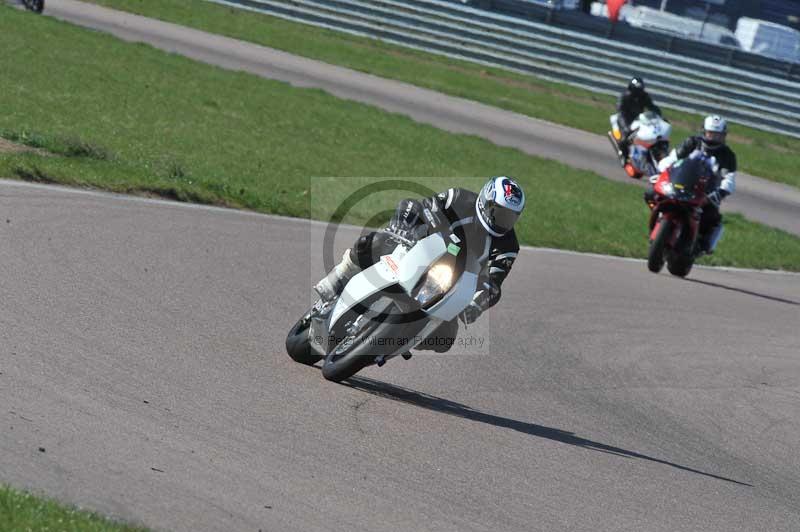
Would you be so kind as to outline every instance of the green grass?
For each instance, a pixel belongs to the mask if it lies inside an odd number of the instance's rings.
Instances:
[[[615,99],[563,84],[553,83],[507,71],[411,50],[370,39],[362,38],[209,3],[203,0],[88,0],[96,3],[257,43],[289,52],[385,77],[404,81],[446,93],[478,101],[531,116],[602,134],[608,129],[608,116],[614,108]],[[762,177],[800,187],[800,140],[734,124],[728,140],[738,156],[740,169]],[[676,143],[700,128],[701,116],[666,110],[675,127],[673,139]]]
[[[528,191],[529,203],[518,230],[525,244],[638,257],[645,256],[647,211],[637,186],[605,180],[594,174],[492,144],[478,137],[452,134],[362,104],[340,100],[318,90],[300,89],[247,74],[227,71],[49,19],[0,6],[0,72],[0,135],[53,152],[52,157],[30,152],[0,155],[0,175],[211,203],[299,217],[325,218],[355,182],[345,176],[427,176],[421,181],[436,189],[471,183],[462,176],[514,175]],[[728,229],[717,254],[705,262],[713,264],[800,270],[800,239],[730,215]],[[358,223],[371,220],[371,213],[386,209],[407,192],[397,192],[370,202],[371,212],[356,210],[346,221]],[[322,194],[316,176],[334,177]]]
[[[65,532],[147,532],[144,528],[134,527],[114,522],[95,514],[63,506],[51,500],[36,497],[28,493],[19,491],[0,485],[0,530],[9,532],[26,531],[35,532],[42,531]]]

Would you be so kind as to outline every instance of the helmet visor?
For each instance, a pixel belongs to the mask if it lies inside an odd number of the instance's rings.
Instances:
[[[724,143],[726,136],[726,132],[720,132],[716,131],[706,130],[704,133],[705,140],[712,144],[720,144]]]
[[[493,202],[488,202],[485,204],[479,203],[479,207],[484,219],[490,228],[497,233],[503,234],[511,230],[519,217],[520,213],[514,211],[506,207],[501,206]]]

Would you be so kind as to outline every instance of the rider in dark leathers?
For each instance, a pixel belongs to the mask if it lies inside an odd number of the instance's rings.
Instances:
[[[497,303],[501,296],[501,287],[518,254],[519,246],[513,227],[524,206],[525,199],[521,187],[509,177],[497,177],[489,181],[478,194],[462,188],[454,188],[421,200],[407,199],[400,202],[387,228],[390,232],[412,240],[419,239],[448,227],[463,240],[462,249],[471,246],[479,251],[483,267],[478,282],[478,289],[471,303],[460,316],[465,323],[472,323],[486,310]],[[359,238],[353,247],[345,252],[341,262],[314,288],[324,300],[331,300],[339,295],[350,278],[373,264],[383,255],[390,253],[395,245],[390,234],[383,232],[371,232]],[[441,325],[432,335],[438,341],[426,342],[427,348],[439,352],[447,351],[452,345],[458,330],[458,320],[454,319]],[[427,349],[422,345],[417,349]]]
[[[633,77],[630,81],[626,89],[619,97],[617,102],[618,122],[619,127],[622,134],[622,138],[619,143],[619,148],[626,160],[628,156],[628,148],[630,144],[631,126],[632,122],[642,113],[647,109],[661,116],[661,110],[653,101],[651,97],[646,91],[643,79],[638,77]]]

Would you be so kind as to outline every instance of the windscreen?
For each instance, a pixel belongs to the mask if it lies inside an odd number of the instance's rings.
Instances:
[[[702,177],[709,172],[706,161],[702,159],[685,159],[677,162],[672,168],[670,172],[670,180],[678,189],[677,185],[682,185],[683,190],[694,190],[696,186]]]

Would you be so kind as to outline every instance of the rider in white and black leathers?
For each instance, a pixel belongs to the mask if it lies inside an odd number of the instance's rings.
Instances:
[[[728,181],[735,180],[735,174],[737,170],[737,161],[735,153],[726,143],[727,123],[723,118],[717,115],[710,115],[705,118],[704,123],[703,134],[689,137],[674,151],[677,159],[685,158],[694,151],[699,149],[710,157],[715,157],[720,168],[720,172],[728,174]],[[728,192],[727,188],[723,188],[723,193]]]
[[[477,193],[461,188],[453,188],[433,196],[419,200],[407,199],[400,202],[387,228],[391,232],[410,239],[418,239],[448,227],[463,238],[462,248],[476,250],[483,267],[479,278],[478,289],[470,305],[460,316],[465,323],[472,323],[487,309],[496,304],[501,296],[501,286],[517,257],[519,246],[513,227],[524,207],[525,199],[522,189],[514,180],[504,176],[493,178]],[[382,255],[389,253],[395,244],[391,242],[391,236],[383,232],[371,232],[358,239],[353,247],[345,252],[341,262],[314,288],[324,300],[332,300],[342,291],[347,281],[362,270],[371,266]],[[455,319],[441,325],[431,336],[454,339],[458,330],[458,323]],[[430,342],[434,351],[447,351],[453,342]]]
[[[709,115],[704,120],[702,135],[689,137],[662,162],[666,165],[671,164],[678,160],[687,158],[694,152],[699,150],[707,156],[714,158],[716,162],[717,186],[709,195],[710,202],[703,209],[700,228],[700,233],[702,237],[700,244],[703,251],[707,253],[713,253],[714,249],[722,234],[722,216],[719,209],[721,201],[735,192],[736,184],[737,159],[732,149],[726,144],[727,128],[727,121],[718,115]]]

